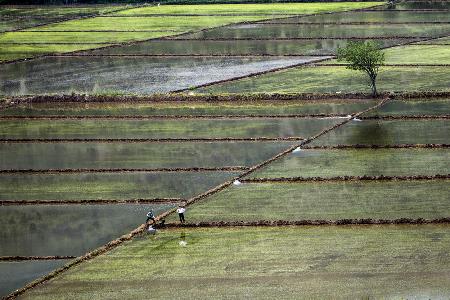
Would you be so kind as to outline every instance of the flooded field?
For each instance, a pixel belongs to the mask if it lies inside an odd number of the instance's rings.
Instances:
[[[152,209],[156,215],[174,208],[174,204],[166,203],[156,204],[84,205],[51,205],[29,206],[6,206],[0,207],[0,220],[3,230],[0,236],[0,256],[78,256],[105,244],[114,239],[133,230],[145,221],[147,212]]]
[[[28,174],[0,175],[0,200],[22,200],[33,201],[44,200],[56,202],[61,201],[92,200],[123,200],[165,198],[189,198],[208,190],[223,182],[232,179],[236,174],[229,172],[191,172],[181,173],[137,172],[95,173],[82,174]]]
[[[108,139],[118,138],[123,139],[190,139],[201,138],[205,139],[212,138],[252,138],[265,137],[272,138],[295,137],[308,137],[340,121],[338,118],[330,119],[321,118],[301,119],[296,118],[262,119],[213,119],[169,120],[125,120],[121,121],[113,120],[35,120],[0,120],[0,139],[24,139],[28,138],[43,139],[87,139],[91,138]]]
[[[267,159],[289,147],[294,142],[286,142],[280,141],[276,143],[270,142],[221,142],[199,143],[94,143],[49,143],[45,144],[31,143],[6,143],[0,144],[0,169],[6,170],[11,169],[72,169],[76,168],[99,169],[110,169],[121,168],[125,169],[160,168],[208,168],[232,166],[250,166]]]
[[[16,64],[0,65],[0,93],[6,95],[49,94],[62,93],[156,93],[169,92],[207,83],[269,70],[276,68],[285,67],[320,59],[316,57],[290,58],[202,58],[137,58],[133,57],[119,58],[104,57],[93,59],[89,57],[51,57]]]
[[[41,284],[15,294],[21,299],[175,298],[207,299],[244,297],[255,299],[342,298],[447,299],[450,295],[450,254],[449,123],[449,8],[447,2],[400,2],[393,7],[380,2],[293,3],[244,4],[106,6],[34,7],[0,7],[0,60],[24,60],[0,64],[0,227],[0,294],[1,298],[38,278]],[[347,69],[344,63],[333,59],[337,49],[353,41],[377,41],[387,57],[377,80],[381,97],[370,99],[366,75]],[[157,233],[150,234],[144,225],[149,209],[157,219]],[[41,277],[75,260],[80,261],[44,283]],[[181,226],[174,208],[184,204],[186,223]]]
[[[20,288],[32,281],[66,264],[70,260],[50,260],[48,261],[35,261],[13,262],[0,262],[0,295],[7,295],[15,290]]]

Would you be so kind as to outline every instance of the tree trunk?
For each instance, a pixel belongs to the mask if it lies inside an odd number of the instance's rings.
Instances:
[[[372,93],[372,97],[377,97],[378,93],[377,95],[376,80],[376,76],[370,76],[371,84]]]

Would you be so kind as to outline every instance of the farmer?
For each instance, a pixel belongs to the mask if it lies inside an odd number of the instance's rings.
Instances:
[[[155,223],[155,219],[154,217],[153,210],[150,210],[147,214],[147,218],[146,223],[150,220],[154,221],[152,222]]]
[[[184,212],[187,210],[182,206],[180,205],[177,210],[178,216],[179,214],[180,223],[184,223],[185,221]]]
[[[152,234],[152,235],[156,234],[157,231],[156,228],[155,228],[151,225],[150,225],[147,230],[148,234]]]

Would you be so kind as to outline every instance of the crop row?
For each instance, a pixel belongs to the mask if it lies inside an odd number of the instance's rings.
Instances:
[[[189,41],[193,40],[212,41],[281,41],[314,40],[369,40],[385,40],[406,39],[410,40],[412,39],[421,40],[434,39],[442,37],[446,37],[446,35],[440,36],[432,36],[434,37],[426,36],[398,36],[392,35],[390,36],[380,36],[366,37],[356,36],[332,37],[328,36],[308,37],[301,37],[279,38],[270,38],[272,37],[264,38],[253,37],[235,38],[215,38],[211,37],[185,38],[181,38],[174,36],[159,38],[159,40]]]
[[[406,144],[384,145],[377,145],[357,144],[354,144],[350,145],[345,145],[323,146],[306,146],[302,148],[305,149],[385,149],[418,148],[449,148],[450,144]]]
[[[221,102],[229,101],[230,102],[242,102],[263,101],[269,104],[272,102],[285,101],[332,100],[345,99],[366,99],[368,94],[362,93],[343,93],[339,94],[331,93],[314,93],[280,94],[272,93],[274,94],[265,94],[249,95],[243,94],[237,95],[197,95],[175,94],[160,94],[145,96],[117,96],[76,94],[68,95],[47,95],[25,96],[18,96],[8,97],[9,103],[0,108],[5,108],[17,105],[31,103],[99,103],[114,102],[118,103],[151,102]],[[399,93],[387,92],[380,93],[381,98],[389,97],[393,99],[435,98],[450,98],[450,91],[423,91],[421,92],[403,92]]]
[[[151,139],[153,138],[145,139],[135,139],[131,138],[127,139],[99,139],[93,138],[81,139],[77,138],[71,139],[6,139],[0,139],[0,143],[62,143],[60,142],[69,143],[88,143],[92,142],[105,143],[115,143],[119,142],[124,143],[149,143],[172,142],[176,143],[185,142],[227,142],[246,141],[250,142],[267,141],[301,141],[306,139],[302,137],[277,137],[273,138],[269,137],[250,137],[238,138],[226,137],[224,138],[161,138]]]
[[[171,223],[165,224],[166,227],[171,228],[185,227],[189,228],[208,227],[239,227],[250,226],[254,227],[261,226],[269,227],[278,226],[308,226],[315,225],[313,226],[334,225],[379,225],[402,224],[446,224],[450,223],[450,217],[445,218],[432,219],[416,218],[418,219],[410,218],[404,218],[388,220],[389,219],[373,219],[369,218],[363,219],[354,219],[326,220],[302,220],[294,221],[280,220],[272,221],[268,220],[252,221],[224,221],[208,222],[186,223],[181,224],[177,223]]]
[[[407,12],[447,12],[450,10],[446,9],[400,9],[396,11]],[[378,12],[390,12],[393,10],[389,9],[361,9],[361,11]]]
[[[439,174],[435,175],[423,175],[401,176],[387,176],[383,175],[375,176],[369,176],[365,175],[361,176],[339,176],[327,178],[319,177],[290,177],[268,178],[262,178],[242,179],[241,182],[244,183],[264,183],[287,182],[325,182],[348,181],[400,181],[423,180],[431,180],[446,179],[450,179],[450,174]]]
[[[450,119],[450,115],[408,115],[402,116],[404,115],[390,116],[380,116],[376,115],[374,116],[366,116],[360,117],[360,119],[367,120],[411,120],[432,119],[440,119],[438,120],[446,119]]]
[[[59,115],[31,116],[0,116],[0,120],[16,120],[20,119],[35,120],[81,120],[85,119],[104,120],[136,120],[159,119],[253,119],[290,118],[338,118],[345,117],[348,115],[340,114],[301,114],[279,115],[261,115],[250,114],[246,115],[151,115],[147,116],[127,115],[118,116],[116,115],[110,115],[94,116],[90,115],[80,116],[71,116],[67,115],[63,116]]]
[[[69,259],[73,259],[77,257],[75,256],[0,256],[0,262],[18,261],[40,260],[52,260]]]
[[[145,199],[123,199],[119,200],[97,199],[75,200],[0,200],[0,206],[5,206],[10,205],[14,206],[21,205],[77,205],[100,205],[123,204],[141,204],[164,203],[179,203],[187,201],[181,198],[161,198]]]
[[[450,24],[450,22],[446,21],[407,21],[401,22],[385,21],[379,22],[381,21],[373,21],[375,22],[367,21],[355,21],[351,22],[264,22],[259,24],[270,25],[326,25],[403,25],[426,24]]]
[[[427,63],[422,64],[418,63],[407,64],[392,64],[386,63],[381,65],[382,66],[397,67],[450,67],[450,64],[425,64]],[[311,68],[320,67],[345,67],[349,65],[349,64],[342,63],[338,63],[320,64],[311,63],[311,64],[303,67],[313,67]]]

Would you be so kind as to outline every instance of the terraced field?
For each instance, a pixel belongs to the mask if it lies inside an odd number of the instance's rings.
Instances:
[[[64,10],[11,8],[0,13],[0,59],[7,60],[46,56],[0,64],[0,245],[0,297],[34,299],[68,299],[179,298],[208,299],[239,298],[271,299],[324,298],[449,298],[450,253],[449,126],[450,107],[449,88],[448,8],[445,3],[401,2],[391,9],[379,2],[329,3],[127,6],[82,6]],[[351,40],[377,40],[387,55],[378,83],[383,95],[374,99],[368,98],[365,78],[333,59],[337,48]],[[151,209],[157,218],[157,234],[147,234],[146,213]],[[175,210],[178,205],[186,205],[186,224],[180,224]],[[13,15],[25,20],[13,23]]]

